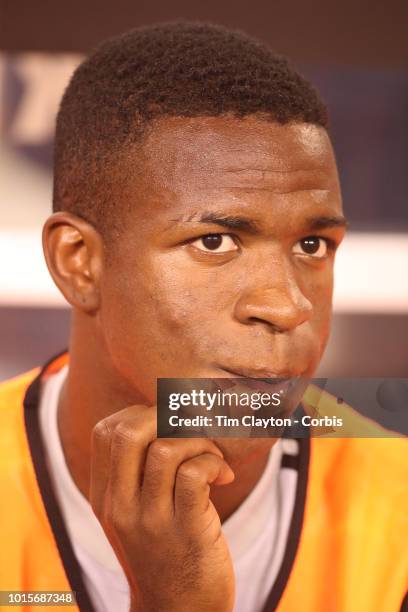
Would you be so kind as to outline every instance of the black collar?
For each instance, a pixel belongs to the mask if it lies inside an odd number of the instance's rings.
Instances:
[[[44,366],[41,371],[28,388],[24,400],[24,411],[25,425],[33,464],[40,492],[63,566],[72,590],[75,592],[77,604],[81,612],[96,612],[83,580],[81,568],[76,558],[64,521],[63,517],[54,492],[50,476],[45,459],[44,445],[40,429],[38,410],[42,377],[50,365],[66,351],[50,359]]]

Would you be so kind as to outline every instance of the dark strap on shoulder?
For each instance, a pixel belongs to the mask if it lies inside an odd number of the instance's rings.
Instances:
[[[84,583],[80,566],[75,556],[59,505],[55,496],[49,472],[46,463],[44,446],[39,423],[39,401],[41,386],[41,378],[52,362],[67,351],[63,351],[45,364],[40,373],[29,386],[24,399],[24,414],[26,431],[33,464],[39,488],[49,522],[53,532],[60,557],[72,590],[75,592],[77,604],[81,612],[96,612]]]

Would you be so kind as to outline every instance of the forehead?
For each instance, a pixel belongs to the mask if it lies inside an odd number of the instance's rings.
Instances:
[[[213,177],[209,172],[216,173],[217,178],[223,175],[227,183],[229,176],[235,181],[238,177],[234,174],[240,174],[243,180],[259,179],[268,184],[279,183],[285,179],[285,174],[295,178],[294,174],[320,173],[330,175],[336,167],[330,140],[325,129],[311,124],[293,123],[282,125],[275,122],[248,117],[241,119],[230,117],[210,117],[188,118],[173,117],[156,121],[146,135],[142,149],[143,164],[152,176],[160,182],[170,178],[174,181],[185,179],[187,174],[201,181],[210,183]]]
[[[325,129],[311,124],[293,123],[283,125],[252,116],[241,119],[224,117],[166,118],[155,121],[147,131],[135,162],[135,180],[130,180],[130,198],[139,200],[137,215],[152,214],[155,218],[162,212],[167,214],[196,212],[205,207],[223,205],[240,209],[251,207],[265,212],[265,204],[270,212],[270,204],[298,204],[307,198],[310,202],[328,205],[339,212],[341,205],[336,164],[330,140]]]

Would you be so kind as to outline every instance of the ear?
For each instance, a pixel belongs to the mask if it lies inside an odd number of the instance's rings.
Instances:
[[[101,236],[94,227],[82,219],[68,212],[58,212],[51,215],[44,225],[42,237],[44,254],[49,271],[55,283],[68,302],[73,306],[85,312],[92,313],[98,310],[100,302],[100,283],[103,266],[103,245]]]

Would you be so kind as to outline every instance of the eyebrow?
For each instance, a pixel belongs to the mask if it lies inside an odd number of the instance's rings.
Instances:
[[[306,223],[307,227],[311,230],[317,230],[340,227],[349,228],[349,223],[344,216],[326,216],[322,216],[312,217],[307,219]]]
[[[260,232],[260,228],[256,222],[247,218],[238,216],[223,215],[218,213],[213,213],[203,213],[198,220],[201,223],[211,223],[219,225],[228,229],[245,231],[249,233],[255,234]]]
[[[197,220],[195,215],[190,216],[186,221],[197,221],[201,223],[212,223],[231,230],[239,230],[256,235],[262,231],[258,223],[246,217],[225,215],[214,212],[203,213]],[[306,226],[308,230],[314,231],[331,228],[342,227],[347,228],[349,224],[345,217],[341,216],[326,216],[321,216],[311,217],[306,220]]]

